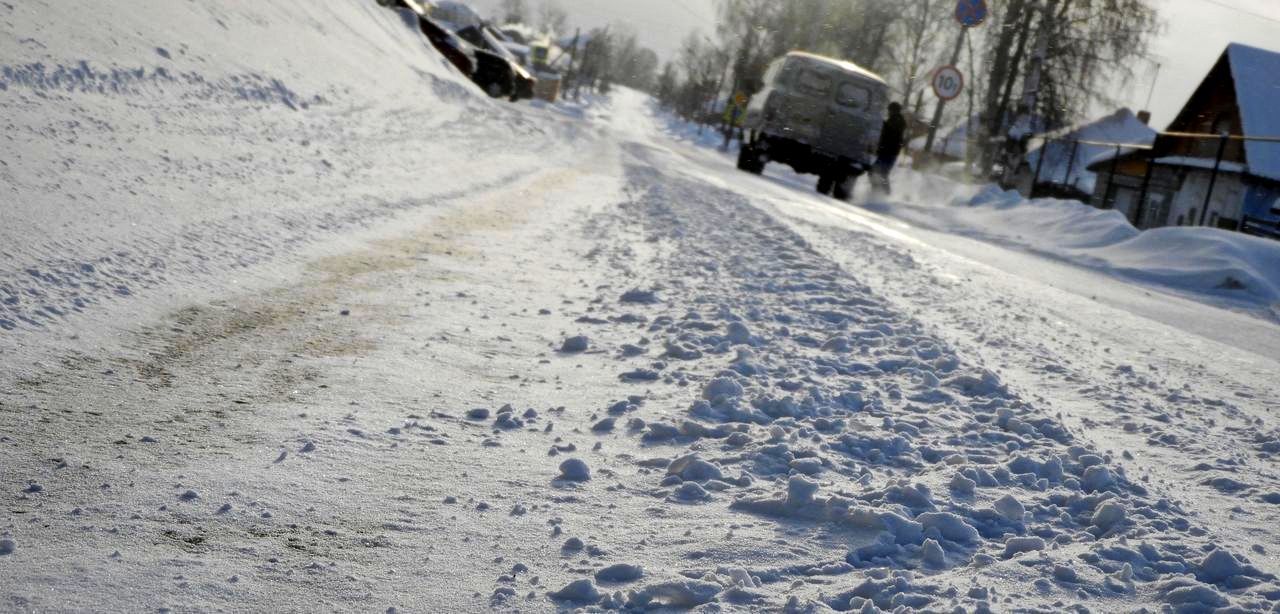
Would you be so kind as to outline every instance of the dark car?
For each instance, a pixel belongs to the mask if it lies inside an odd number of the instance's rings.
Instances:
[[[410,12],[417,22],[419,28],[433,46],[438,51],[458,69],[491,96],[496,97],[505,96],[515,100],[519,92],[517,75],[520,71],[515,63],[503,55],[476,47],[428,16],[426,9],[416,0],[377,0],[380,5]]]
[[[454,33],[478,49],[489,52],[502,57],[510,64],[515,89],[511,96],[512,100],[533,98],[535,86],[537,82],[536,78],[523,66],[519,60],[504,44],[505,37],[491,26],[487,24],[469,26],[458,30]]]

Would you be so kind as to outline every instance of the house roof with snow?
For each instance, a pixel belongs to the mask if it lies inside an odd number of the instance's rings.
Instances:
[[[1231,43],[1167,129],[1171,132],[1186,132],[1206,134],[1226,133],[1251,137],[1280,137],[1280,115],[1277,111],[1277,102],[1280,98],[1280,53],[1237,43]],[[1280,142],[1246,141],[1229,141],[1223,160],[1245,164],[1247,174],[1280,183]],[[1175,137],[1162,137],[1156,147],[1159,156],[1214,158],[1218,144],[1215,139],[1186,139]]]
[[[834,66],[848,73],[852,73],[872,81],[887,85],[887,84],[881,76],[869,70],[850,61],[840,59],[803,51],[796,50],[788,53],[787,57],[803,58],[809,60]]]
[[[1118,143],[1122,155],[1150,145],[1155,141],[1156,131],[1140,120],[1130,109],[1122,108],[1108,116],[1046,134],[1042,145],[1031,150],[1025,157],[1030,169],[1039,169],[1041,183],[1053,183],[1073,186],[1085,192],[1092,192],[1096,176],[1088,167],[1097,164],[1100,159],[1109,159],[1114,157],[1117,147],[1100,143]],[[1040,166],[1040,157],[1044,155],[1044,164]],[[1072,141],[1087,141],[1077,145]]]
[[[1240,44],[1234,43],[1229,46],[1225,55],[1229,58],[1245,136],[1280,137],[1280,111],[1276,101],[1280,99],[1280,53]],[[1247,141],[1245,145],[1247,165],[1250,173],[1280,182],[1280,143]]]

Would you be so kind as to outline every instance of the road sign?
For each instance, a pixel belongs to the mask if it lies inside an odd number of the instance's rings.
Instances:
[[[934,91],[938,98],[944,101],[949,101],[958,97],[963,89],[964,83],[964,78],[961,72],[954,66],[944,66],[935,71],[932,81],[932,86]]]
[[[955,18],[963,27],[975,27],[982,24],[986,19],[989,13],[986,0],[957,0],[957,4],[955,14]]]

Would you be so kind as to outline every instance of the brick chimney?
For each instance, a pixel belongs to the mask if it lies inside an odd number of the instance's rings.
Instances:
[[[1151,118],[1151,112],[1146,110],[1140,110],[1136,115],[1137,119],[1144,124],[1149,125]]]

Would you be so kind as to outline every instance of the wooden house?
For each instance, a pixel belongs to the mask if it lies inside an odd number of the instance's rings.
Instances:
[[[1280,221],[1280,141],[1250,140],[1242,137],[1280,137],[1280,112],[1276,111],[1280,93],[1280,53],[1234,43],[1229,46],[1168,128],[1156,139],[1152,151],[1121,151],[1121,156],[1103,154],[1087,166],[1098,177],[1091,202],[1098,207],[1121,209],[1138,228],[1179,225],[1208,226],[1266,234],[1280,234],[1275,228]]]

